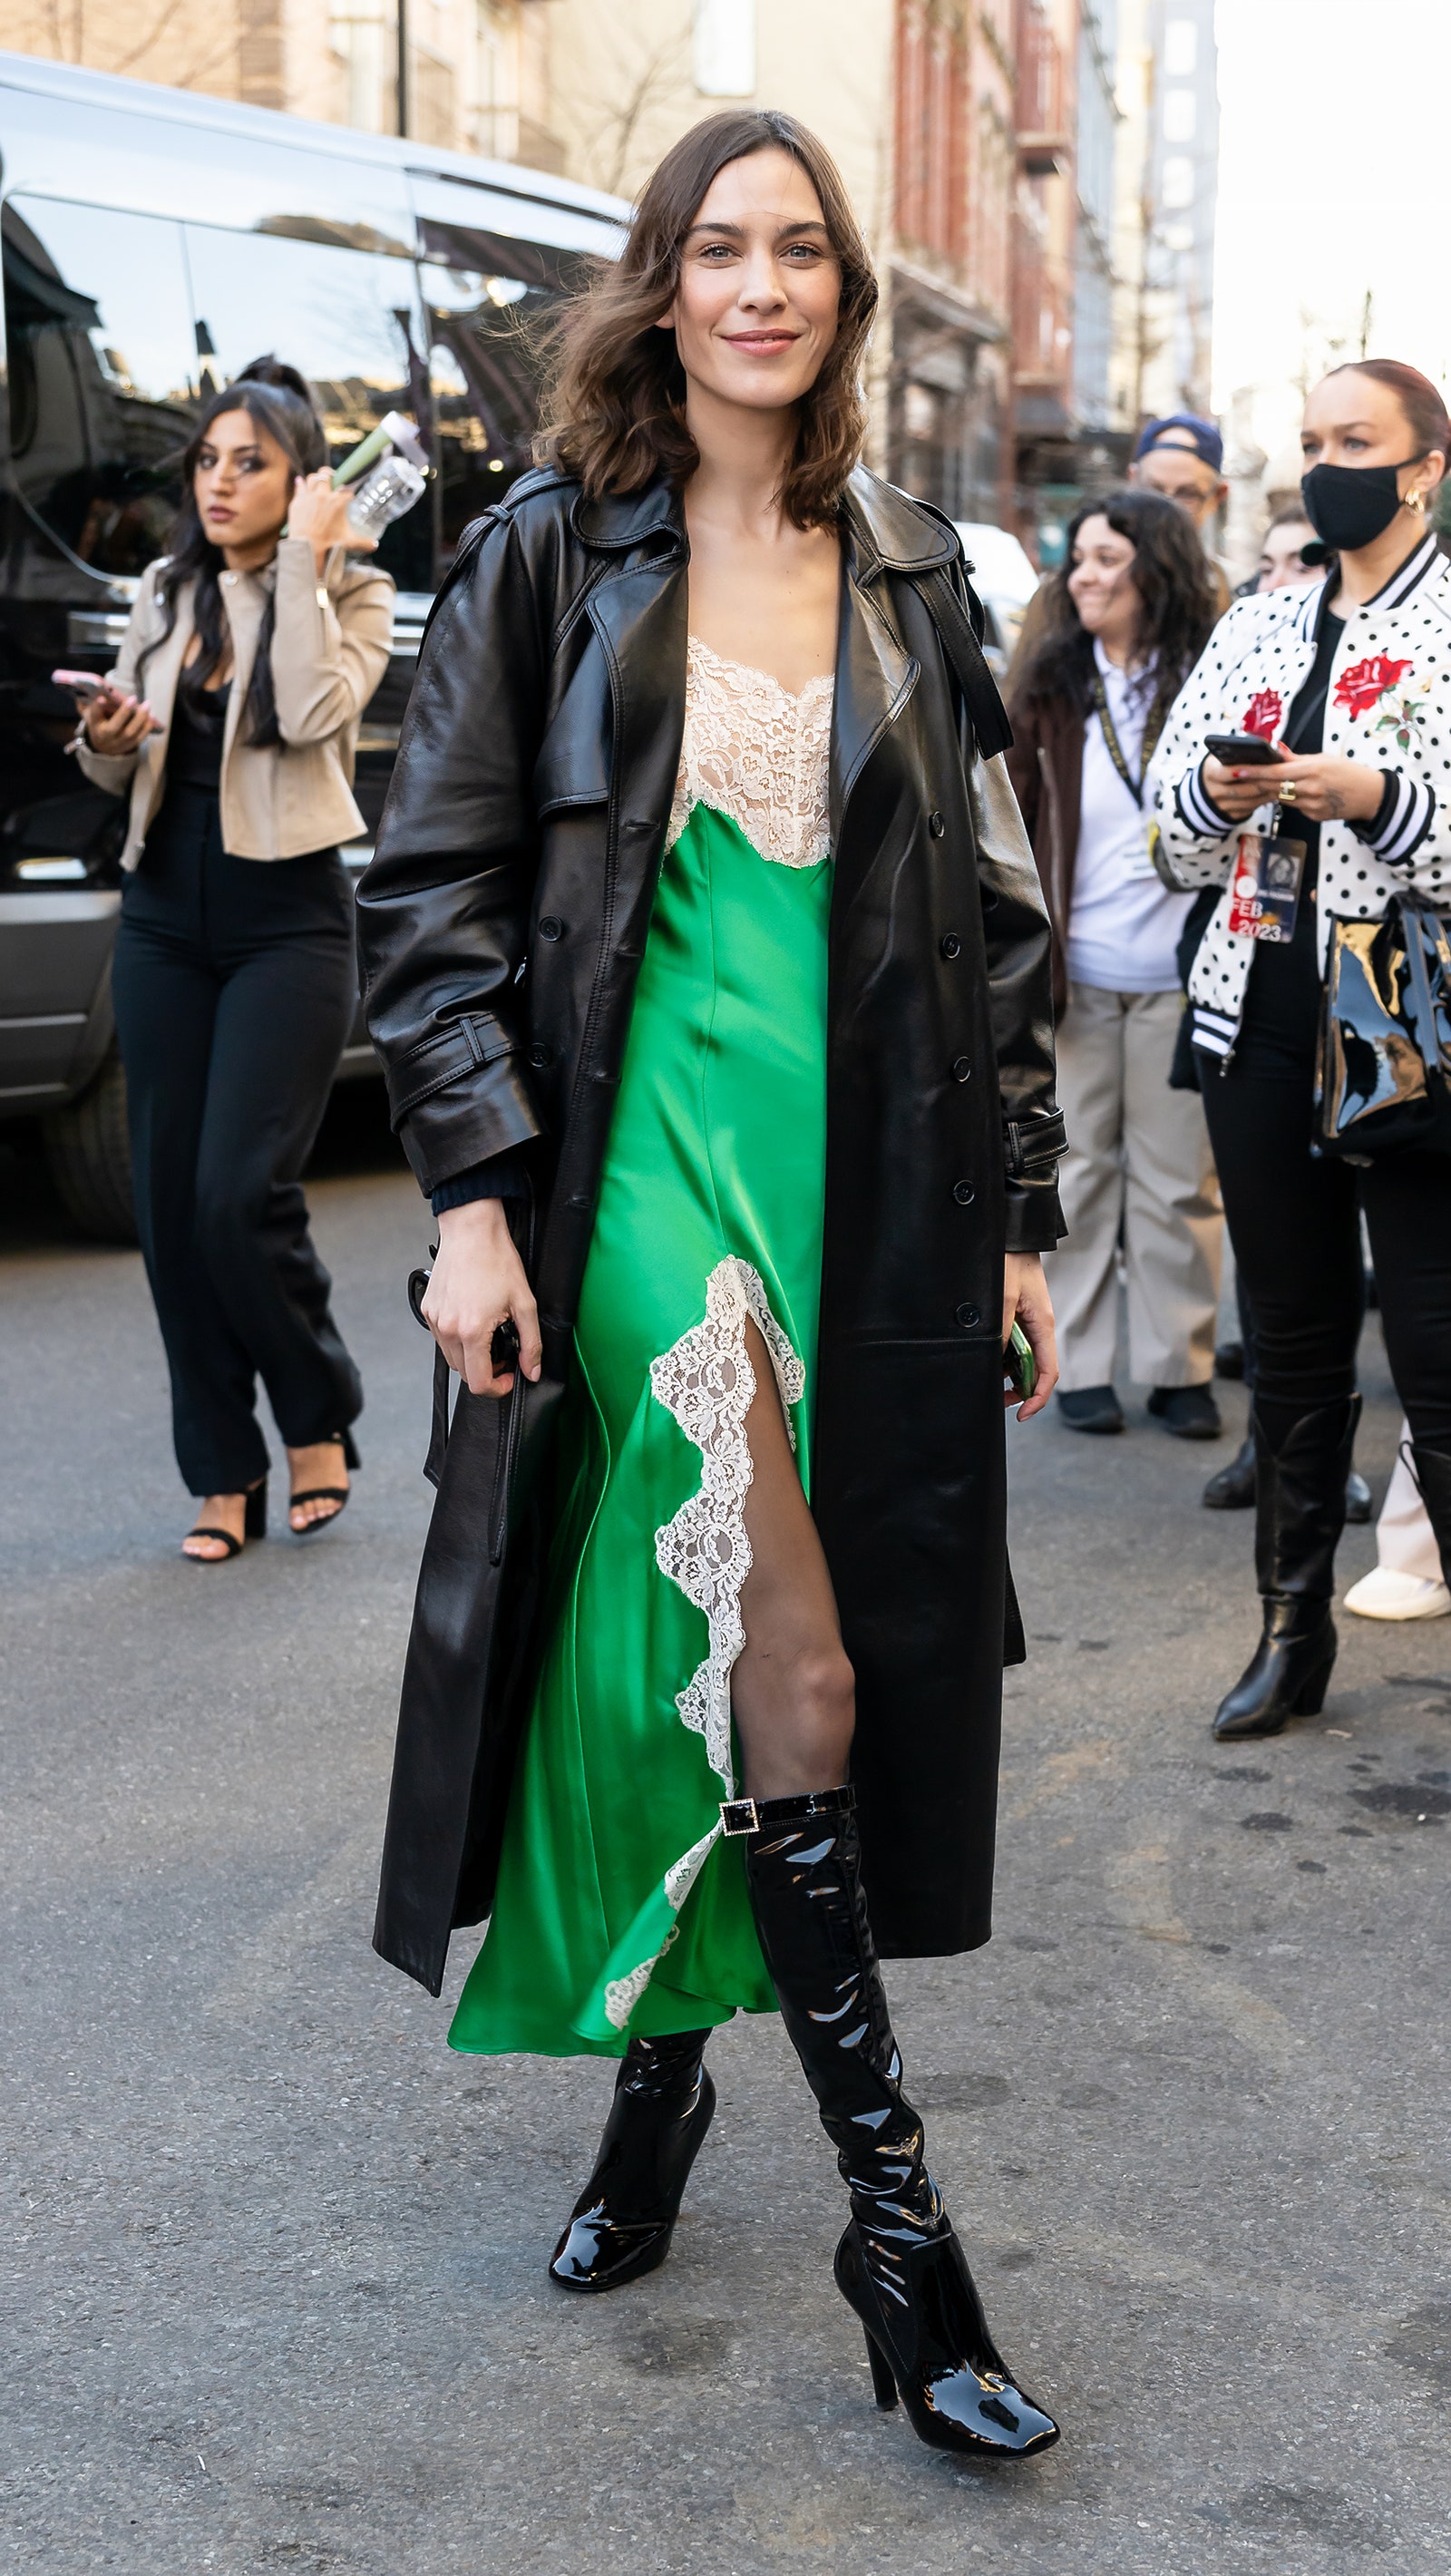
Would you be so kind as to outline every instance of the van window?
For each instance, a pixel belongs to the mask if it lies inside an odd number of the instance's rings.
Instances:
[[[451,561],[463,528],[502,495],[532,460],[532,438],[537,423],[544,334],[560,295],[505,275],[489,275],[428,262],[420,271],[429,327],[435,460],[438,468],[440,571]]]
[[[167,220],[21,194],[7,201],[0,226],[9,363],[11,443],[17,487],[34,513],[71,553],[101,574],[137,575],[159,550],[179,500],[179,454],[189,436],[196,398],[194,345],[179,226]]]
[[[403,259],[281,235],[230,232],[188,223],[185,230],[204,386],[222,386],[254,358],[269,352],[298,368],[313,386],[324,420],[334,465],[391,409],[417,420],[427,392],[412,263]],[[427,498],[385,533],[376,559],[404,590],[428,590],[433,582],[432,507]]]

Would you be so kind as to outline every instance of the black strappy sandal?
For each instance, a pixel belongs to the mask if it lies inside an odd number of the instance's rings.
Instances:
[[[288,1501],[288,1526],[292,1535],[306,1537],[331,1525],[339,1517],[347,1502],[351,1487],[311,1487],[290,1494]],[[314,1501],[333,1502],[337,1508],[297,1528],[292,1524],[290,1515],[293,1509]],[[334,1443],[343,1448],[344,1461],[350,1472],[357,1472],[361,1466],[361,1459],[350,1432],[345,1430],[332,1436]]]
[[[239,1555],[248,1540],[265,1538],[267,1530],[267,1479],[266,1475],[245,1493],[244,1536],[240,1540],[232,1533],[219,1527],[208,1525],[195,1526],[187,1532],[180,1551],[187,1561],[203,1565],[219,1565]],[[220,1558],[193,1555],[184,1542],[194,1538],[213,1540],[225,1546],[226,1554]]]

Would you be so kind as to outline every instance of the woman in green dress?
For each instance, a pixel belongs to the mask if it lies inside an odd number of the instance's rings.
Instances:
[[[838,180],[821,148],[785,117],[725,115],[685,137],[647,188],[621,269],[572,317],[546,471],[513,492],[435,620],[363,909],[373,1014],[400,1124],[440,1223],[423,1316],[463,1386],[421,1590],[409,1689],[441,1701],[439,1562],[473,1546],[505,1569],[490,1615],[488,1690],[520,1705],[505,1758],[472,1756],[469,1834],[449,1919],[490,1918],[450,2034],[460,2050],[607,2054],[622,2064],[601,2154],[550,2266],[566,2289],[611,2290],[661,2262],[715,2096],[702,2057],[709,2031],[736,2011],[781,2009],[852,2194],[836,2278],[864,2324],[877,2393],[937,2446],[1026,2457],[1057,2437],[995,2352],[904,2092],[861,1887],[852,1769],[858,1675],[837,1608],[848,1544],[833,1555],[815,1488],[830,1441],[819,1364],[835,1161],[933,1153],[931,1126],[973,1070],[965,1051],[897,1100],[894,1132],[872,1148],[836,1096],[876,1063],[837,1073],[833,992],[865,1027],[873,981],[931,1028],[938,1048],[995,1041],[988,971],[976,1022],[952,1018],[971,929],[919,940],[904,896],[842,889],[833,827],[878,739],[921,679],[939,713],[909,790],[917,874],[928,881],[951,785],[974,904],[1007,909],[1012,968],[1041,1019],[1047,946],[1014,810],[971,743],[1001,720],[962,602],[955,542],[894,495],[872,504],[876,560],[938,577],[948,649],[918,601],[915,658],[887,620],[896,690],[874,718],[850,615],[872,548],[842,507],[862,428],[855,376],[872,304],[870,270]],[[1017,1315],[1037,1353],[1039,1410],[1054,1382],[1052,1320],[1036,1249],[1056,1233],[1051,1177],[1061,1138],[1039,1035],[996,1039],[1002,1091],[1015,1082],[1016,1169],[982,1189],[994,1216],[972,1255],[983,1305],[959,1296],[941,1403],[971,1439],[959,1345],[991,1372],[1001,1450],[1001,1338]],[[438,1988],[403,1922],[433,1861],[406,1696],[378,1945]],[[937,1500],[900,1493],[908,1560],[938,1546],[965,1470],[946,1448]],[[498,1409],[484,1501],[458,1444]],[[874,914],[875,978],[854,966],[842,910]],[[872,1368],[861,1349],[862,1440],[874,1444]],[[913,1181],[904,1179],[902,1248],[913,1274]],[[507,1575],[533,1517],[531,1578]],[[895,1536],[868,1533],[889,1588]],[[528,980],[530,1045],[509,992]]]

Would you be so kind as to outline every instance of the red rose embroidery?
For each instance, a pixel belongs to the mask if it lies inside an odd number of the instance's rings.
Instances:
[[[1335,685],[1334,703],[1357,718],[1364,714],[1412,668],[1410,660],[1393,661],[1384,655],[1373,655],[1346,669]]]
[[[1254,693],[1242,722],[1242,730],[1271,742],[1276,738],[1283,711],[1282,695],[1273,690],[1265,689]]]

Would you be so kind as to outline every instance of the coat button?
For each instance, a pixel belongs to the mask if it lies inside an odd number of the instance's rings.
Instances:
[[[940,839],[945,833],[945,822],[941,811],[934,810],[929,817],[929,832],[934,839]]]
[[[969,1180],[961,1179],[953,1185],[953,1197],[957,1204],[964,1206],[972,1204],[975,1198],[975,1187]]]
[[[528,1050],[527,1061],[532,1069],[541,1070],[547,1069],[552,1061],[552,1051],[546,1044],[534,1043]]]
[[[943,936],[939,943],[940,953],[943,958],[950,961],[955,960],[961,955],[962,941],[958,935],[950,933]]]
[[[979,1307],[970,1303],[962,1303],[956,1307],[956,1322],[965,1329],[975,1329],[982,1322]]]
[[[550,942],[558,941],[563,935],[564,925],[557,917],[543,917],[538,924],[538,934],[544,940]]]
[[[952,1061],[951,1070],[953,1079],[960,1083],[965,1083],[971,1078],[972,1066],[970,1058],[964,1054],[957,1057]]]

